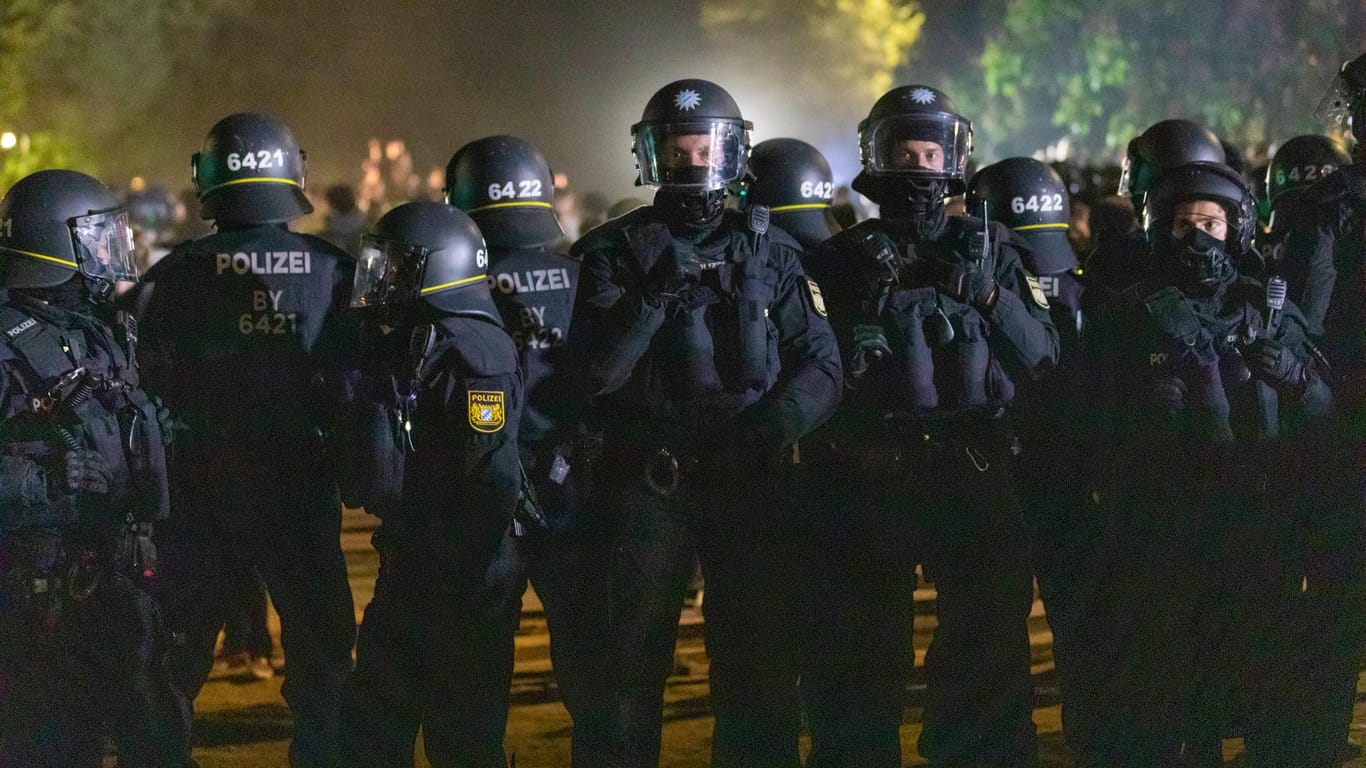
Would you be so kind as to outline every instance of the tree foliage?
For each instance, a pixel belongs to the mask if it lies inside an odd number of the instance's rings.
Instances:
[[[0,154],[0,188],[6,188],[31,168],[74,164],[91,173],[100,173],[114,157],[121,160],[160,150],[156,142],[132,140],[147,136],[145,129],[155,118],[157,104],[164,103],[178,67],[197,53],[199,40],[215,19],[239,6],[228,0],[6,0],[0,7],[0,130],[29,135],[29,142]]]
[[[1177,0],[1014,0],[1005,4],[998,16],[984,20],[978,86],[990,107],[979,120],[985,147],[1024,151],[1064,136],[1088,155],[1113,156],[1149,124],[1168,117],[1193,118],[1240,147],[1262,144],[1321,129],[1311,119],[1312,110],[1339,62],[1358,54],[1361,8],[1347,0],[1214,0],[1196,5]]]

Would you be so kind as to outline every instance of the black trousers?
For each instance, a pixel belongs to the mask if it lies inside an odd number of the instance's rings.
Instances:
[[[255,567],[265,581],[282,623],[281,641],[287,664],[282,692],[295,720],[289,755],[294,768],[335,764],[338,714],[342,688],[351,669],[351,652],[355,637],[354,609],[340,542],[341,506],[320,453],[313,445],[261,445],[238,441],[229,444],[187,443],[179,445],[172,473],[174,515],[161,529],[162,578],[158,595],[172,631],[182,636],[183,643],[172,650],[172,671],[184,693],[193,700],[209,675],[216,639],[234,603],[229,574],[234,567]]]
[[[514,637],[520,618],[521,597],[526,585],[519,540],[512,536],[510,526],[502,536],[471,536],[470,542],[482,542],[477,551],[467,550],[457,563],[429,557],[402,540],[386,545],[385,523],[376,539],[382,562],[373,600],[366,609],[359,633],[355,671],[347,687],[341,720],[344,763],[350,767],[411,767],[418,728],[422,729],[426,757],[437,768],[505,768],[503,744],[514,658]]]
[[[560,694],[573,722],[571,761],[572,768],[597,768],[608,763],[611,747],[611,726],[615,703],[613,681],[616,665],[611,653],[604,650],[603,635],[610,622],[611,569],[605,565],[611,561],[614,543],[611,521],[588,495],[592,473],[597,470],[581,457],[576,457],[562,483],[549,479],[549,469],[553,459],[553,446],[524,446],[523,460],[550,525],[550,529],[523,541],[528,576],[542,604],[550,638],[550,655]]]
[[[816,581],[815,618],[809,633],[813,662],[801,675],[812,734],[811,766],[901,766],[899,730],[914,657],[911,643],[914,614],[915,565],[919,562],[937,590],[937,627],[925,660],[927,697],[919,748],[923,757],[940,764],[985,760],[991,765],[1032,765],[1035,760],[1035,730],[1032,720],[1033,693],[1027,621],[1033,594],[1031,562],[1006,457],[949,442],[899,450],[874,448],[867,463],[850,462],[848,453],[830,464],[817,460],[807,499],[823,493],[830,530],[829,575]]]
[[[121,574],[106,569],[93,593],[81,601],[67,597],[23,595],[8,589],[0,600],[0,766],[7,768],[95,768],[102,766],[106,732],[117,746],[119,765],[140,768],[181,768],[194,765],[190,755],[190,706],[172,682],[165,662],[169,638],[153,600]],[[35,563],[23,563],[23,547],[10,540],[0,542],[0,571],[11,588],[19,586],[10,578],[23,571],[31,578]],[[61,599],[60,612],[49,613],[47,599]],[[35,612],[56,620],[48,625]],[[54,591],[67,589],[53,581]]]
[[[1098,766],[1166,766],[1183,759],[1189,765],[1218,764],[1220,739],[1236,734],[1245,737],[1249,766],[1298,765],[1305,757],[1293,693],[1298,686],[1300,652],[1295,646],[1295,606],[1300,582],[1289,565],[1294,538],[1286,513],[1256,497],[1235,492],[1212,494],[1187,486],[1176,492],[1129,493],[1108,509],[1105,535],[1098,547],[1094,597],[1079,614],[1073,684],[1067,717],[1067,737],[1082,764]]]
[[[658,765],[665,685],[673,668],[677,629],[685,593],[699,559],[706,582],[706,645],[710,660],[711,705],[715,718],[711,764],[717,768],[796,768],[800,717],[797,681],[796,537],[789,523],[791,508],[783,480],[740,466],[694,473],[671,495],[661,495],[644,484],[642,464],[623,461],[613,487],[620,528],[612,569],[612,629],[617,667],[613,765],[651,768]]]

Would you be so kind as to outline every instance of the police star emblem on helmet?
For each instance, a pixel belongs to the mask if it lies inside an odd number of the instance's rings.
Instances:
[[[700,95],[697,91],[690,89],[684,89],[677,93],[674,100],[674,105],[681,110],[686,111],[690,111],[696,108],[700,105],[701,99]]]
[[[913,91],[910,96],[911,100],[918,104],[929,104],[934,102],[936,98],[934,92],[927,88],[918,88]]]

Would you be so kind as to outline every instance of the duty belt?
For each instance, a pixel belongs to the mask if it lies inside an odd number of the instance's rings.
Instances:
[[[992,456],[1018,455],[1022,449],[1019,439],[1005,424],[998,411],[994,413],[967,413],[924,415],[901,412],[890,412],[882,416],[881,423],[905,448],[914,451],[962,451],[978,472],[985,472],[990,468]]]

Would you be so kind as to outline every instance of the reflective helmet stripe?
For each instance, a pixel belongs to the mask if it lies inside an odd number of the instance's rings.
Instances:
[[[795,210],[814,209],[822,209],[831,208],[830,204],[821,203],[819,204],[797,204],[781,206],[775,206],[770,208],[770,212],[778,212]]]
[[[423,295],[433,292],[473,282],[487,279],[487,274],[482,274],[471,277],[431,287],[422,288],[419,293]]]
[[[267,177],[252,177],[227,181],[209,188],[199,193],[201,198],[221,188],[239,184],[254,183],[276,183],[290,185],[302,189],[303,185],[291,179],[286,179]]]
[[[75,262],[45,255],[13,248],[0,246],[0,252],[16,254],[44,260],[52,262],[75,269],[80,266]]]
[[[496,203],[466,210],[465,213],[472,213],[485,210],[515,207],[541,207],[549,209],[553,209],[552,204],[547,202],[532,201],[520,202]]]
[[[1037,230],[1044,229],[1069,229],[1069,223],[1046,223],[1040,224],[1026,225],[1012,228],[1015,231]]]

